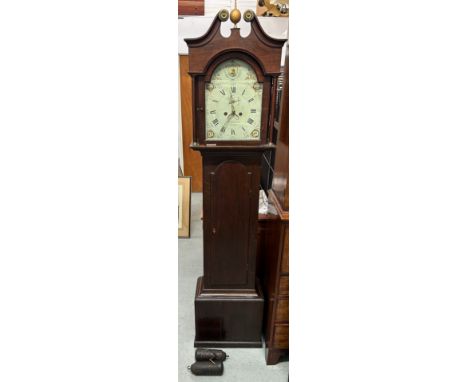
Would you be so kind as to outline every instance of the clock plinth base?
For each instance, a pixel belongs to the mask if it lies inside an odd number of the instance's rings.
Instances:
[[[211,295],[204,295],[202,292],[202,283],[203,277],[198,277],[195,301],[195,321],[196,335],[194,345],[196,347],[219,347],[223,348],[232,347],[262,347],[262,327],[264,300],[263,295],[259,286],[256,287],[257,291],[256,295],[229,294]]]

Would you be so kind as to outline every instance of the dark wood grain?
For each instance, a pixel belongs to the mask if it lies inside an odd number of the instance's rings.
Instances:
[[[276,322],[287,323],[289,320],[289,300],[286,298],[280,298],[277,300],[276,313]]]
[[[233,28],[229,37],[223,37],[220,32],[221,21],[216,16],[208,30],[202,37],[186,39],[189,51],[189,73],[192,78],[192,102],[193,140],[190,147],[202,154],[203,176],[203,227],[204,275],[198,279],[195,301],[195,346],[230,346],[261,347],[262,324],[264,307],[264,298],[260,283],[256,281],[257,251],[258,206],[261,161],[263,153],[274,149],[271,139],[271,133],[276,92],[276,78],[280,73],[281,50],[285,40],[273,39],[265,33],[256,18],[251,22],[251,33],[246,37],[241,37],[239,29]],[[239,59],[247,63],[255,70],[258,81],[263,83],[263,92],[261,116],[260,141],[205,141],[205,90],[213,72],[223,62],[231,59]]]
[[[283,254],[281,262],[281,273],[289,273],[289,225],[285,225],[284,230],[283,252],[282,250]]]
[[[258,274],[265,296],[264,322],[263,329],[265,339],[266,351],[266,361],[268,365],[274,364],[278,362],[281,356],[286,355],[288,347],[283,345],[288,342],[284,337],[288,330],[284,330],[284,325],[288,325],[289,321],[289,274],[283,264],[287,263],[288,252],[284,252],[285,246],[289,241],[288,228],[288,221],[280,218],[277,214],[276,219],[260,220],[259,223],[258,239],[259,243],[258,248]],[[275,330],[279,324],[281,327],[281,340],[275,340]],[[281,346],[277,345],[281,342]]]
[[[289,276],[280,276],[279,281],[279,285],[278,292],[279,296],[288,296],[289,294]]]
[[[256,230],[257,222],[256,210],[255,206],[258,202],[259,165],[260,157],[258,153],[254,155],[246,153],[211,153],[205,152],[203,156],[204,174],[204,236],[205,250],[204,265],[205,289],[227,288],[236,289],[254,289],[255,283]]]
[[[280,349],[287,349],[289,346],[289,325],[284,324],[286,325],[275,325],[274,330],[273,337],[273,341],[272,341],[275,348]]]
[[[194,345],[197,347],[262,347],[262,342],[261,327],[262,323],[264,300],[260,287],[257,285],[257,294],[249,296],[242,296],[238,294],[234,296],[226,294],[215,296],[208,295],[203,292],[203,277],[198,279],[195,301],[195,331],[196,333]]]
[[[272,189],[279,203],[281,211],[289,211],[289,58],[288,49],[286,50],[285,69],[282,96],[282,100],[280,105],[279,128],[278,138],[276,143],[275,162],[274,174],[272,184]]]
[[[288,354],[289,342],[289,123],[288,119],[289,97],[288,87],[289,67],[288,55],[285,66],[284,87],[280,106],[279,131],[273,173],[273,186],[269,193],[269,201],[275,208],[278,214],[276,220],[267,220],[259,222],[262,228],[259,232],[258,261],[259,265],[258,272],[265,295],[265,303],[264,334],[266,346],[266,361],[268,365],[277,363],[283,355]]]
[[[284,355],[284,351],[281,349],[270,348],[269,350],[267,347],[266,352],[266,359],[267,365],[273,365],[278,363],[283,355]]]

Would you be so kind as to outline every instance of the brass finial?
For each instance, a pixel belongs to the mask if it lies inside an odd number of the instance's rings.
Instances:
[[[239,9],[237,9],[237,0],[236,0],[234,9],[230,12],[230,18],[231,22],[234,24],[235,28],[237,24],[241,19],[241,13]]]

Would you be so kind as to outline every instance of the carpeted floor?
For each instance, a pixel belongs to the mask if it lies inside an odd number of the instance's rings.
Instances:
[[[178,264],[179,280],[178,301],[179,317],[178,330],[179,364],[179,382],[193,381],[204,382],[214,382],[218,381],[233,382],[286,382],[288,378],[288,361],[283,362],[268,367],[265,362],[264,349],[224,349],[229,356],[228,360],[224,362],[224,376],[195,376],[186,368],[193,363],[195,350],[193,344],[195,332],[194,325],[194,299],[196,279],[203,274],[202,257],[202,223],[200,219],[202,207],[202,193],[192,193],[191,237],[187,239],[179,239],[178,255],[179,259]]]

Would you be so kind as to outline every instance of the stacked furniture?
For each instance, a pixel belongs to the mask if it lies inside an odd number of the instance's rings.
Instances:
[[[279,110],[277,147],[275,154],[272,183],[272,187],[269,191],[269,201],[277,211],[277,215],[259,215],[258,244],[258,271],[265,297],[264,336],[266,347],[266,361],[268,365],[277,363],[283,355],[288,354],[289,344],[289,109],[288,105],[289,97],[288,75],[289,69],[287,53],[284,74],[284,80]]]

